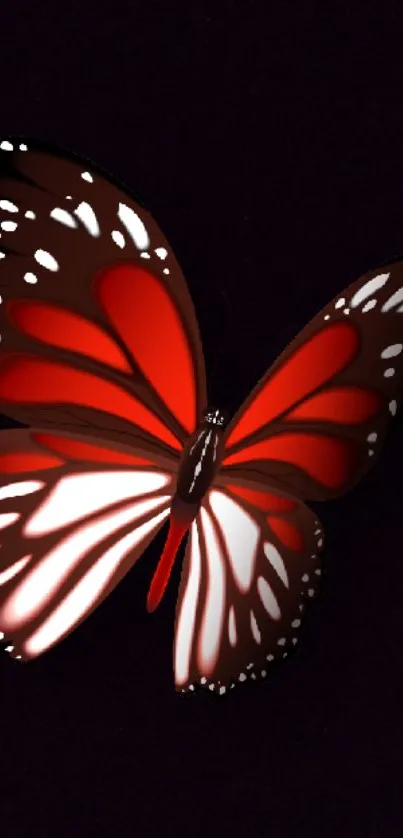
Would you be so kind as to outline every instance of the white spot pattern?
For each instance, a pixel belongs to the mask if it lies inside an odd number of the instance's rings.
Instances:
[[[41,249],[37,249],[34,255],[35,260],[43,267],[49,270],[54,272],[59,270],[59,266],[56,260],[48,251]]]
[[[134,210],[123,203],[119,203],[118,216],[136,246],[140,251],[149,249],[150,244],[150,240],[145,226],[142,220]]]
[[[100,229],[98,221],[94,211],[89,203],[82,201],[74,211],[74,213],[79,219],[90,235],[94,237],[99,237],[100,233]]]
[[[384,286],[389,278],[390,273],[385,274],[380,274],[367,281],[353,296],[350,304],[354,309],[377,291]]]

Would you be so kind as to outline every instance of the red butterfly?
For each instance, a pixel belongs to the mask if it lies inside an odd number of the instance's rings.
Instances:
[[[148,610],[154,610],[163,595],[177,549],[189,530],[177,607],[174,656],[176,689],[187,692],[200,683],[221,694],[237,682],[266,676],[269,662],[285,656],[296,643],[306,601],[316,593],[321,570],[322,527],[302,500],[324,500],[344,493],[363,476],[377,457],[391,414],[395,414],[403,373],[403,263],[366,274],[316,316],[267,372],[226,429],[223,412],[206,408],[206,387],[203,354],[192,301],[175,257],[152,217],[108,177],[78,159],[32,144],[3,140],[0,182],[1,238],[0,287],[1,295],[0,408],[4,413],[29,427],[0,434],[0,531],[0,628],[14,658],[32,659],[59,641],[98,605],[130,569],[169,516],[167,543],[148,592]]]

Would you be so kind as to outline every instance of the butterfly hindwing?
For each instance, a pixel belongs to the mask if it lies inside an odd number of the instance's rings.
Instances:
[[[195,683],[223,695],[232,684],[249,679],[256,680],[266,676],[271,662],[283,658],[295,647],[306,602],[313,598],[317,590],[321,573],[320,552],[323,546],[323,530],[314,514],[303,504],[288,494],[267,488],[258,483],[218,478],[206,497],[191,532],[187,548],[178,600],[175,636],[174,661],[176,688],[181,691],[193,690]]]
[[[129,442],[180,451],[188,434],[194,430],[206,401],[204,363],[196,318],[189,292],[171,248],[151,216],[122,188],[90,164],[34,143],[2,142],[0,154],[0,332],[2,336],[0,360],[0,411],[25,424],[47,426]]]
[[[228,427],[223,471],[226,475],[254,477],[286,489],[302,499],[324,500],[344,493],[360,479],[375,461],[380,450],[390,419],[396,412],[403,382],[403,262],[398,262],[382,269],[368,273],[340,294],[318,314],[286,349],[258,384]]]
[[[152,458],[143,451],[85,436],[48,433],[48,429],[22,429],[1,432],[0,444],[0,630],[13,656],[28,659],[39,655],[67,634],[101,602],[138,559],[169,515],[176,462]]]

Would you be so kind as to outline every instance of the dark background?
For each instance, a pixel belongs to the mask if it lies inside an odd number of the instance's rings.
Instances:
[[[132,188],[168,235],[187,277],[200,321],[212,400],[233,412],[276,355],[323,305],[359,275],[403,252],[403,10],[389,4],[309,2],[169,2],[59,2],[13,2],[0,10],[0,134],[34,136],[68,148],[94,160]],[[36,662],[23,667],[0,657],[0,834],[6,838],[127,838],[156,835],[297,838],[401,838],[403,782],[403,421],[396,419],[380,463],[352,494],[318,510],[327,532],[325,590],[310,615],[301,650],[262,687],[240,686],[225,700],[204,696],[182,700],[173,690],[171,651],[178,570],[161,608],[150,618],[145,611],[145,596],[164,535],[101,608],[66,641]]]

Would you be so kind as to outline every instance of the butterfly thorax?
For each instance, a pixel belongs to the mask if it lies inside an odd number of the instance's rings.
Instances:
[[[224,433],[226,423],[224,415],[219,410],[210,410],[205,413],[204,419],[193,435],[189,439],[184,449],[177,479],[176,497],[187,504],[199,506],[213,479],[220,465],[223,453]]]

